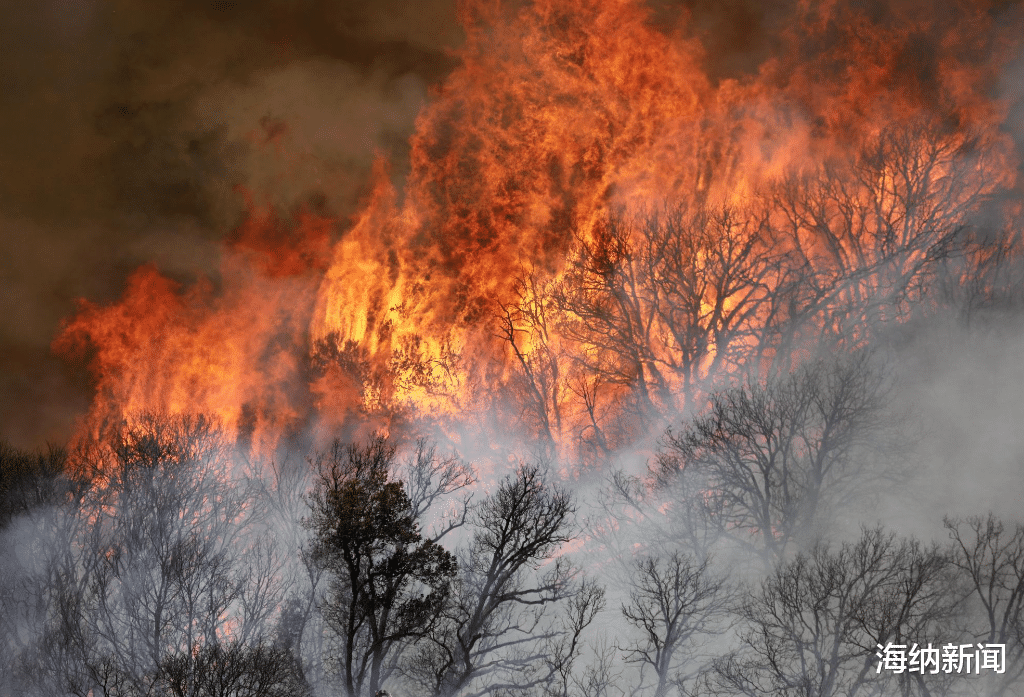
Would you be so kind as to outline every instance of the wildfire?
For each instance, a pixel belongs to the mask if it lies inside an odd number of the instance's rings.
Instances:
[[[419,116],[411,143],[411,171],[401,192],[395,190],[381,161],[366,205],[330,247],[331,222],[306,214],[289,223],[254,207],[249,220],[224,248],[219,281],[182,288],[149,266],[136,272],[120,302],[105,308],[84,301],[55,344],[60,351],[89,346],[98,395],[83,429],[93,431],[140,410],[208,412],[260,449],[272,449],[281,437],[312,425],[326,431],[363,423],[388,428],[429,420],[457,439],[465,424],[495,438],[515,427],[556,452],[600,454],[622,446],[699,401],[710,387],[735,374],[781,369],[816,342],[858,344],[876,322],[903,321],[945,279],[977,278],[987,253],[970,237],[972,215],[1015,182],[1016,154],[1001,125],[1006,107],[990,95],[998,71],[1017,46],[995,27],[986,5],[968,2],[942,13],[930,3],[901,3],[868,11],[861,3],[801,3],[771,58],[751,77],[712,81],[701,41],[685,25],[657,28],[639,0],[537,0],[525,3],[465,2],[460,12],[467,37],[458,65]]]

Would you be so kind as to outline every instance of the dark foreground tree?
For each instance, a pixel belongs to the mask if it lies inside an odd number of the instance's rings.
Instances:
[[[549,484],[540,468],[526,465],[504,479],[498,490],[477,508],[472,520],[475,530],[471,545],[463,554],[453,602],[435,631],[406,668],[407,677],[422,690],[433,695],[522,693],[538,689],[547,694],[565,694],[572,679],[572,667],[581,650],[580,636],[603,606],[603,590],[587,580],[578,580],[579,573],[558,550],[575,536],[575,504],[570,493]]]
[[[68,496],[80,493],[86,484],[69,473],[67,465],[68,456],[65,448],[51,447],[45,452],[32,453],[17,449],[4,440],[0,440],[0,530],[7,526],[15,516],[26,513],[36,507],[60,503]]]
[[[261,645],[246,646],[234,641],[225,645],[211,644],[190,654],[186,653],[170,656],[161,664],[158,685],[169,695],[175,697],[305,697],[311,693],[309,687],[302,678],[301,670],[293,654],[286,649]]]
[[[416,522],[415,509],[401,481],[391,479],[396,459],[395,447],[379,434],[363,447],[336,442],[330,451],[317,457],[314,462],[319,474],[310,498],[311,514],[306,523],[313,535],[312,556],[331,576],[330,588],[320,607],[337,645],[338,668],[345,693],[351,697],[375,693],[394,668],[403,649],[432,630],[445,607],[457,566],[454,556],[433,541],[424,539]]]

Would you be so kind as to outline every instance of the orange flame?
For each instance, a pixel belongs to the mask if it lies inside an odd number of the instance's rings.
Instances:
[[[204,282],[184,291],[149,267],[135,273],[121,303],[103,308],[84,302],[56,346],[92,345],[98,390],[91,425],[140,409],[209,411],[265,448],[315,415],[329,429],[360,419],[385,428],[416,418],[441,425],[456,440],[468,422],[497,436],[516,426],[562,453],[619,448],[696,402],[720,376],[781,366],[825,336],[861,343],[871,322],[900,320],[931,291],[941,245],[960,244],[973,212],[1014,183],[1017,153],[1001,128],[1006,106],[989,96],[999,71],[1020,40],[996,30],[985,5],[965,2],[945,13],[922,1],[875,7],[873,16],[861,4],[801,3],[773,55],[753,77],[711,81],[704,66],[712,59],[685,26],[657,29],[639,0],[538,0],[522,3],[475,0],[460,5],[467,38],[455,69],[419,116],[411,143],[411,170],[401,197],[378,161],[372,195],[330,252],[327,248],[329,222],[305,215],[291,229],[267,212],[255,212],[225,250],[219,290]]]
[[[98,386],[93,408],[83,427],[88,434],[98,434],[122,419],[140,412],[202,412],[216,416],[229,431],[250,438],[254,447],[270,448],[302,417],[301,362],[308,343],[308,324],[327,249],[330,222],[304,212],[290,229],[269,210],[255,210],[226,246],[221,262],[219,288],[207,279],[185,289],[147,265],[134,273],[120,302],[105,308],[82,300],[77,314],[66,322],[54,346],[60,351],[91,352],[91,370]]]

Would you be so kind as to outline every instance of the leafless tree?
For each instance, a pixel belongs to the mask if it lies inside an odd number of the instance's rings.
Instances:
[[[591,659],[579,677],[574,679],[574,693],[580,697],[623,697],[626,693],[620,684],[621,680],[621,673],[617,665],[618,650],[604,637],[599,641],[593,644],[591,648]]]
[[[744,352],[763,324],[767,299],[783,279],[782,250],[770,241],[765,216],[754,210],[669,207],[662,211],[632,216],[611,216],[587,239],[580,239],[553,297],[561,315],[559,331],[581,348],[575,356],[577,372],[591,376],[610,388],[609,396],[643,425],[654,424],[677,412],[707,388],[706,379],[734,370],[748,360]]]
[[[546,444],[561,439],[600,457],[697,403],[723,384],[747,378],[757,381],[788,373],[810,352],[861,349],[877,339],[880,332],[952,302],[964,308],[1014,294],[1021,264],[1006,264],[1019,234],[980,230],[978,222],[1006,182],[985,174],[998,145],[923,116],[887,126],[874,135],[822,158],[820,162],[753,191],[742,204],[712,205],[705,200],[676,200],[649,211],[617,211],[579,233],[556,279],[524,273],[515,299],[500,306],[496,332],[507,348],[509,387],[528,424]]]
[[[25,569],[52,552],[52,539],[66,539],[72,525],[65,513],[79,505],[88,488],[88,481],[69,469],[67,449],[55,447],[39,452],[25,452],[0,440],[0,575],[0,653],[12,660],[0,661],[0,692],[20,692],[19,680],[29,677],[25,664],[12,659],[37,652],[35,629],[43,623],[50,610],[39,592],[39,577],[25,574]],[[53,582],[60,583],[61,578],[53,578]]]
[[[596,580],[585,578],[574,586],[572,594],[564,604],[557,629],[544,638],[544,646],[540,652],[545,656],[543,663],[544,668],[539,674],[538,684],[544,697],[575,697],[579,692],[581,681],[577,665],[584,649],[582,638],[585,631],[605,607],[605,590]],[[594,676],[593,671],[585,670],[584,675]]]
[[[654,671],[654,697],[665,697],[686,660],[695,658],[697,647],[693,645],[701,634],[710,634],[721,630],[720,621],[728,606],[729,599],[724,578],[714,574],[706,557],[702,562],[676,552],[665,560],[646,555],[635,562],[628,604],[622,606],[622,615],[639,636],[620,648],[624,653],[626,661],[640,665],[639,691],[648,687],[645,669]]]
[[[770,565],[784,558],[794,545],[810,544],[824,532],[827,524],[873,487],[899,480],[900,471],[895,457],[903,446],[896,428],[898,421],[888,410],[888,385],[884,377],[874,370],[866,355],[842,362],[814,362],[789,375],[713,394],[710,409],[678,432],[669,431],[653,472],[653,483],[675,502],[675,516],[702,520],[720,535],[761,556]]]
[[[434,695],[474,695],[534,689],[564,691],[571,682],[571,668],[582,647],[579,637],[603,605],[603,591],[591,582],[577,580],[578,572],[564,556],[556,556],[561,546],[573,539],[575,505],[570,493],[549,484],[539,467],[525,465],[504,480],[497,491],[478,506],[471,519],[475,530],[470,547],[460,554],[460,573],[452,606],[416,659],[406,667],[406,675],[414,684]]]
[[[962,287],[985,275],[987,249],[971,236],[971,218],[1000,191],[1000,179],[983,174],[992,147],[973,134],[951,130],[934,119],[923,118],[888,125],[858,148],[823,160],[816,169],[791,176],[767,196],[777,237],[790,249],[792,267],[801,269],[801,284],[792,288],[790,329],[782,329],[779,357],[787,357],[802,344],[861,346],[879,326],[908,320],[915,312],[928,311],[943,300],[941,286],[948,281]]]
[[[553,458],[562,438],[567,416],[562,413],[570,396],[567,380],[567,358],[560,349],[553,324],[555,318],[550,290],[535,274],[526,273],[515,285],[517,296],[514,302],[500,305],[498,335],[510,352],[513,361],[513,373],[504,391],[509,394],[510,401],[520,406],[523,414],[522,419],[531,431],[537,434],[542,444],[540,455]]]
[[[845,543],[835,549],[822,545],[781,564],[742,605],[741,615],[744,626],[740,633],[743,649],[717,660],[705,680],[704,691],[718,695],[829,697],[891,694],[894,690],[906,693],[916,689],[927,696],[929,675],[904,675],[902,683],[878,671],[877,646],[936,637],[956,613],[957,602],[946,556],[936,547],[926,547],[913,540],[900,540],[880,529],[865,529],[857,543]]]
[[[169,697],[306,697],[312,693],[304,680],[295,656],[289,650],[260,644],[245,644],[234,641],[224,644],[209,644],[192,653],[182,653],[166,657],[160,666],[156,694],[165,694]]]
[[[0,531],[16,516],[22,515],[38,507],[62,503],[66,497],[75,497],[80,494],[85,483],[68,469],[68,454],[65,448],[51,446],[44,452],[27,452],[18,449],[0,439]]]
[[[466,496],[456,501],[452,499],[453,494],[467,488],[475,482],[475,476],[470,466],[454,455],[444,456],[438,453],[436,447],[421,438],[416,443],[414,452],[400,469],[412,509],[412,516],[424,526],[427,521],[428,513],[443,505],[446,510],[437,512],[437,521],[429,534],[429,539],[436,543],[453,531],[465,525],[470,507],[471,496]]]
[[[105,441],[87,446],[78,455],[77,467],[91,471],[91,486],[78,505],[59,511],[50,530],[39,530],[38,543],[49,548],[25,580],[36,584],[30,597],[46,610],[38,615],[38,650],[32,662],[40,681],[53,688],[80,695],[148,693],[166,656],[184,652],[190,655],[230,634],[243,646],[258,640],[269,625],[281,591],[277,579],[277,561],[273,545],[250,532],[260,509],[244,479],[233,474],[228,447],[211,418],[144,414],[112,431]]]
[[[966,600],[966,629],[972,639],[979,642],[1005,645],[1005,673],[990,675],[985,693],[994,697],[1018,693],[1024,671],[1024,525],[1016,524],[1009,528],[993,514],[984,517],[972,517],[965,520],[946,518],[944,522],[951,539],[951,563],[959,570],[969,595]]]

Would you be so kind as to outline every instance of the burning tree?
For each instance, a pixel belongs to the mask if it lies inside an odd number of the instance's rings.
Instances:
[[[600,457],[662,425],[729,381],[770,379],[795,369],[803,356],[820,351],[854,351],[872,343],[888,328],[939,308],[949,284],[966,287],[991,274],[992,253],[1003,245],[998,237],[984,241],[974,232],[971,218],[998,192],[998,183],[981,176],[986,150],[975,137],[944,130],[930,120],[888,126],[853,149],[829,157],[824,164],[767,186],[739,204],[671,203],[649,213],[614,212],[579,233],[561,272],[545,284],[532,274],[520,283],[516,301],[503,307],[501,336],[509,347],[515,379],[508,386],[545,441],[561,437]]]
[[[858,4],[798,5],[778,42],[786,50],[743,79],[713,80],[704,68],[707,55],[687,28],[662,32],[645,3],[539,0],[525,3],[464,3],[461,16],[468,40],[457,53],[460,62],[416,122],[404,191],[396,191],[381,162],[365,205],[344,232],[325,219],[301,212],[288,222],[272,211],[256,210],[225,247],[217,284],[201,282],[184,289],[147,267],[131,277],[122,302],[106,308],[84,302],[55,343],[63,350],[87,348],[98,389],[87,431],[140,409],[212,412],[264,454],[310,424],[413,428],[470,419],[493,444],[510,421],[540,441],[543,450],[596,465],[618,449],[632,447],[723,386],[789,373],[811,352],[861,349],[887,328],[953,301],[972,307],[997,303],[1020,250],[1019,236],[1006,225],[1016,157],[989,88],[1009,47],[989,14],[964,1],[962,23],[900,3],[878,5],[876,17]],[[906,55],[930,56],[921,74],[908,74]]]

